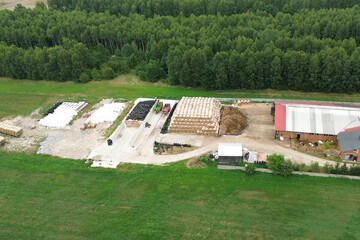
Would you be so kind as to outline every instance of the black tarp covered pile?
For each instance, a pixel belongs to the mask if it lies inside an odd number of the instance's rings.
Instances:
[[[154,104],[155,104],[155,100],[149,100],[147,101],[143,101],[138,103],[131,112],[126,119],[127,120],[133,120],[142,121],[144,120]]]
[[[171,118],[176,108],[178,103],[176,103],[171,110],[161,130],[162,135],[163,134],[167,133],[168,128],[170,123]]]
[[[48,112],[43,115],[46,116],[53,113],[56,109],[57,108],[64,102],[59,102],[57,103],[51,108],[47,111]]]

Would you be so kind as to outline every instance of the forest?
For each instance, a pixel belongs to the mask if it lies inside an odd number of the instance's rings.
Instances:
[[[48,3],[51,8],[63,11],[82,10],[89,12],[103,12],[107,11],[112,14],[128,16],[131,14],[139,14],[148,17],[152,17],[156,15],[165,16],[178,16],[181,12],[184,16],[188,17],[192,14],[196,16],[209,14],[214,15],[218,14],[225,15],[230,15],[234,14],[245,13],[249,11],[256,12],[257,10],[262,11],[275,15],[279,12],[289,13],[293,14],[302,9],[315,9],[348,8],[360,3],[360,0],[348,0],[344,1],[334,0],[48,0]]]
[[[21,79],[88,82],[86,81],[112,79],[117,75],[134,70],[142,80],[152,82],[163,80],[170,84],[221,90],[234,89],[286,89],[304,91],[339,92],[360,92],[360,8],[357,4],[360,0],[346,1],[335,1],[259,0],[255,1],[245,0],[191,0],[187,1],[169,0],[102,1],[98,0],[77,0],[67,1],[49,0],[49,8],[39,2],[34,9],[27,9],[18,4],[14,11],[4,10],[0,11],[0,76]]]

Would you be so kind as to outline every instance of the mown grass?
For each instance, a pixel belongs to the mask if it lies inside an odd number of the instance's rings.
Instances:
[[[29,93],[25,94],[17,93],[6,93],[2,92],[1,94],[0,92],[0,119],[6,116],[19,114],[22,115],[27,115],[37,108],[45,104],[47,100],[51,97],[50,95],[42,94],[33,94]]]
[[[360,102],[360,94],[339,94],[317,93],[307,93],[290,91],[268,90],[256,90],[252,91],[246,90],[222,91],[208,91],[201,89],[187,88],[170,86],[160,82],[155,84],[148,83],[140,81],[134,74],[127,74],[110,81],[92,82],[86,84],[82,84],[71,82],[59,83],[61,82],[18,80],[0,78],[0,118],[8,115],[27,114],[49,100],[50,99],[56,99],[52,101],[62,101],[75,98],[82,99],[94,98],[98,99],[105,98],[115,98],[134,99],[140,97],[154,97],[172,99],[179,99],[183,96],[219,97],[226,98],[265,98],[298,99],[356,102]]]
[[[291,177],[287,179],[267,174],[257,174],[249,177],[241,171],[226,171],[210,167],[202,169],[189,169],[184,166],[184,161],[166,166],[122,165],[115,170],[89,168],[84,162],[39,156],[0,153],[0,239],[360,239],[360,181],[300,176]]]

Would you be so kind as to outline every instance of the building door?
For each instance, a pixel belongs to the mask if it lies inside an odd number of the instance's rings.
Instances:
[[[297,134],[297,140],[300,140],[300,134]]]

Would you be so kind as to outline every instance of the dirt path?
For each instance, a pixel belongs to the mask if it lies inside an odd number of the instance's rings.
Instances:
[[[291,159],[293,163],[304,163],[308,165],[312,164],[314,162],[318,162],[320,166],[324,166],[327,162],[334,163],[334,162],[312,156],[281,146],[278,142],[274,140],[251,138],[243,136],[223,136],[219,137],[211,137],[205,139],[202,147],[192,151],[175,155],[154,155],[152,147],[152,143],[143,148],[140,154],[132,154],[128,152],[119,152],[114,156],[103,156],[100,158],[104,161],[111,161],[114,165],[118,165],[115,163],[126,162],[134,163],[153,164],[160,165],[165,163],[174,162],[202,155],[211,152],[217,151],[218,143],[235,143],[240,142],[244,144],[244,146],[250,150],[262,153],[271,154],[275,153],[284,155],[286,158]],[[105,153],[109,148],[103,145],[103,151],[99,152],[100,157],[102,152]]]
[[[360,176],[351,176],[347,175],[329,174],[323,173],[305,172],[301,172],[295,171],[291,174],[296,175],[303,175],[317,177],[325,177],[340,178],[345,179],[343,178],[355,180],[360,180]],[[245,167],[235,166],[222,165],[218,165],[218,169],[227,170],[240,170],[245,171]],[[268,169],[260,168],[258,168],[255,170],[259,172],[272,173],[272,171]]]
[[[195,156],[199,156],[206,153],[211,152],[217,151],[218,143],[236,143],[241,142],[244,146],[250,150],[255,151],[262,153],[271,154],[275,153],[284,155],[286,159],[290,159],[294,163],[304,163],[308,165],[312,164],[314,162],[318,162],[320,166],[324,166],[327,162],[334,163],[334,162],[319,158],[284,147],[280,145],[276,140],[272,140],[256,138],[251,138],[243,136],[222,136],[217,138],[216,137],[208,139],[204,142],[204,146],[197,149],[193,151],[184,153],[182,154],[161,156],[153,154],[149,156],[148,162],[154,164],[159,164],[169,162],[173,162],[186,159],[191,158]]]
[[[6,5],[2,6],[0,6],[0,10],[6,9],[10,10],[14,10],[17,4],[21,4],[23,6],[27,8],[34,8],[36,6],[36,2],[44,2],[47,6],[47,1],[45,0],[24,0],[20,1],[12,0],[6,0],[2,3],[6,3]]]

